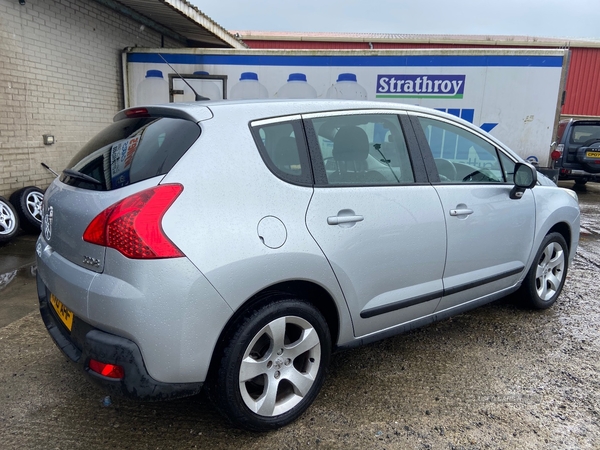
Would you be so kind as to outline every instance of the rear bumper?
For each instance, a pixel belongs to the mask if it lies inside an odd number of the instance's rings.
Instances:
[[[559,180],[582,180],[598,182],[600,181],[600,174],[595,174],[587,172],[583,170],[577,169],[570,169],[566,167],[560,169],[559,174]]]
[[[139,400],[153,401],[170,399],[189,396],[199,393],[204,383],[164,383],[157,381],[151,377],[146,369],[142,355],[138,346],[131,340],[99,330],[75,316],[71,331],[67,330],[55,313],[49,302],[49,291],[38,274],[37,279],[37,287],[40,306],[40,314],[48,331],[55,343],[71,361],[76,364],[96,382],[101,385],[111,393]],[[89,362],[91,358],[106,363],[122,366],[125,374],[122,379],[116,380],[101,375],[89,369]]]
[[[76,323],[81,323],[110,335],[120,337],[135,344],[143,359],[144,372],[158,383],[183,385],[201,383],[205,381],[219,336],[233,311],[209,282],[187,258],[175,258],[156,260],[130,260],[111,248],[106,250],[104,272],[98,273],[73,263],[60,255],[40,236],[36,247],[38,275],[41,283],[40,301],[44,300],[50,309],[47,299],[51,292],[73,313]],[[84,351],[86,339],[83,335],[73,342],[80,351]],[[72,340],[87,332],[74,331],[79,327],[74,324],[74,330],[67,336]],[[59,340],[59,346],[67,351],[68,346]],[[49,312],[58,320],[52,308]],[[56,332],[49,329],[50,333],[56,336]]]
[[[588,181],[600,181],[600,160],[593,158],[587,158],[584,152],[580,149],[575,156],[575,160],[568,162],[566,153],[556,162],[555,167],[559,169],[559,179],[564,180],[571,180],[584,179]]]

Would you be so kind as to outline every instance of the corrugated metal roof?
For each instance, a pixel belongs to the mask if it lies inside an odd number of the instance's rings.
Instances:
[[[501,35],[456,35],[434,34],[400,34],[378,33],[345,33],[323,32],[280,32],[231,30],[230,32],[243,40],[294,41],[322,41],[386,43],[404,43],[427,44],[431,43],[442,44],[458,44],[527,46],[576,47],[600,47],[600,39],[580,39]]]
[[[117,0],[117,2],[160,25],[187,39],[191,45],[202,46],[240,48],[246,48],[244,44],[193,5],[185,0]]]

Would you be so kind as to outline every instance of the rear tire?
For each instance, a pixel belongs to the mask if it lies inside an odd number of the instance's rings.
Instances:
[[[576,179],[575,181],[575,185],[582,186],[584,186],[587,182],[587,180],[583,179]]]
[[[35,234],[39,234],[41,229],[42,215],[42,206],[44,191],[34,186],[28,186],[15,191],[10,197],[10,202],[14,207],[19,217],[21,228],[26,232]]]
[[[317,396],[323,383],[331,352],[331,340],[326,321],[317,309],[305,302],[293,298],[277,301],[250,311],[233,324],[214,379],[209,382],[210,395],[217,409],[236,426],[255,431],[264,431],[279,428],[295,420],[307,409]]]
[[[520,291],[526,301],[527,305],[535,309],[546,309],[552,306],[556,301],[562,290],[567,275],[569,251],[565,240],[561,234],[555,232],[547,234],[542,242],[531,267],[521,286]]]
[[[0,197],[0,244],[7,243],[17,235],[19,227],[19,219],[17,213],[12,205],[4,197]]]

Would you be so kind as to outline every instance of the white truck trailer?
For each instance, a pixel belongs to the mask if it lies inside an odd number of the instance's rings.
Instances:
[[[505,143],[525,159],[537,165],[540,171],[555,179],[557,171],[552,169],[551,142],[557,126],[564,95],[569,53],[566,49],[458,49],[363,51],[324,50],[320,51],[290,50],[133,49],[123,52],[125,107],[146,103],[193,101],[195,97],[180,76],[193,86],[200,95],[211,99],[258,98],[356,98],[407,103],[443,110],[479,126]]]

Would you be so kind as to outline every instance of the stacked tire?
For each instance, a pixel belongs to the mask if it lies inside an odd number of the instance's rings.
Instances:
[[[16,211],[9,201],[0,196],[0,244],[3,244],[9,241],[16,236],[19,228],[19,219]]]
[[[4,197],[0,197],[0,245],[8,242],[16,236],[20,227],[25,233],[37,234],[41,231],[42,215],[42,207],[44,191],[34,186],[28,186],[15,191],[7,201]]]

